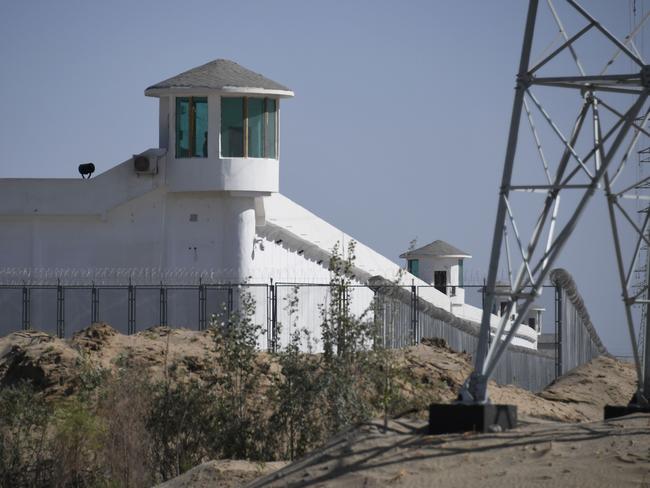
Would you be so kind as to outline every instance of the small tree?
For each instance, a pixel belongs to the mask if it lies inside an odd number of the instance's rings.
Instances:
[[[193,380],[187,383],[177,382],[173,385],[167,382],[156,385],[153,391],[152,405],[147,420],[147,429],[152,443],[152,459],[162,480],[167,480],[178,475],[211,457],[210,449],[215,422],[214,407],[216,399],[204,386]]]
[[[160,425],[151,416],[155,390],[149,381],[148,376],[143,376],[141,369],[132,367],[119,368],[117,375],[106,382],[101,391],[98,401],[97,411],[104,424],[104,432],[100,447],[107,476],[120,487],[133,488],[152,485],[156,479],[152,459],[153,447],[160,447],[154,442],[147,428],[147,421],[151,421],[150,428]]]
[[[367,418],[370,412],[368,403],[363,393],[368,364],[366,354],[371,346],[373,324],[367,320],[365,313],[358,317],[351,312],[351,285],[353,285],[353,274],[355,255],[355,242],[351,241],[348,246],[346,256],[342,256],[338,243],[334,246],[329,264],[330,278],[330,300],[328,305],[321,308],[322,323],[321,328],[323,347],[323,387],[327,426],[330,433],[334,433],[347,426]]]
[[[387,343],[384,324],[389,323],[389,331],[393,328],[395,323],[398,319],[396,307],[389,306],[387,314],[386,309],[387,297],[383,286],[375,290],[375,294],[372,305],[374,313],[373,318],[372,340],[373,348],[372,353],[369,358],[369,381],[373,384],[371,401],[374,407],[380,409],[383,414],[384,431],[387,431],[388,417],[404,404],[403,393],[396,383],[398,379],[404,379],[403,373],[397,362],[395,351]],[[400,268],[396,276],[387,286],[391,290],[400,286],[405,270]],[[415,248],[416,240],[412,239],[409,246],[409,251]]]
[[[257,352],[256,348],[258,339],[263,332],[262,327],[254,322],[255,301],[247,290],[239,291],[239,309],[233,312],[225,323],[219,323],[213,319],[211,323],[215,349],[220,362],[219,369],[214,379],[218,392],[216,418],[217,425],[214,448],[227,458],[255,459],[260,458],[263,446],[265,430],[263,425],[265,421],[263,401],[259,394],[260,381],[259,370],[256,363]]]
[[[52,409],[38,393],[28,384],[22,384],[12,387],[7,387],[0,389],[0,486],[15,487],[42,487],[49,486],[51,476],[52,464],[48,447],[48,434],[49,420],[52,414]]]
[[[324,431],[318,418],[319,400],[321,396],[320,371],[318,362],[311,354],[311,341],[308,331],[298,327],[298,287],[294,287],[291,294],[286,299],[286,310],[290,318],[290,342],[277,354],[281,376],[276,379],[274,396],[277,400],[276,410],[271,419],[271,431],[279,434],[281,457],[292,460],[303,455],[322,440]],[[304,347],[308,354],[302,352]]]
[[[103,425],[85,400],[80,397],[72,397],[60,403],[55,410],[51,443],[51,448],[54,456],[52,486],[91,486],[101,480],[101,460],[98,455],[103,435]]]

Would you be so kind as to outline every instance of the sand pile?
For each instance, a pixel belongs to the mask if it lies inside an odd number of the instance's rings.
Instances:
[[[80,358],[78,352],[71,348],[64,342],[45,333],[34,331],[23,331],[14,333],[0,339],[0,386],[12,386],[24,381],[28,382],[51,395],[67,395],[73,392],[77,385],[76,379],[78,378],[77,368]]]
[[[538,394],[541,398],[569,405],[576,413],[579,421],[600,419],[605,404],[628,404],[636,389],[636,373],[632,364],[620,362],[609,356],[600,356],[594,360],[571,371],[554,382]]]
[[[139,368],[153,379],[163,379],[165,368],[173,372],[174,377],[186,380],[199,379],[218,370],[219,362],[214,351],[214,343],[209,331],[195,331],[162,327],[155,327],[130,336],[119,333],[108,324],[98,322],[81,331],[68,340],[62,340],[39,331],[20,331],[0,338],[0,386],[8,386],[24,381],[32,384],[50,398],[64,396],[74,393],[79,385],[79,376],[89,369],[115,372],[118,367],[128,365]],[[260,374],[267,377],[266,381],[271,381],[269,374],[273,369],[266,353],[260,353],[258,359]]]
[[[605,404],[627,403],[634,393],[636,377],[633,366],[605,356],[601,356],[559,378],[543,391],[537,394],[512,385],[498,385],[491,381],[489,393],[492,402],[517,405],[519,415],[566,422],[581,422],[601,419]],[[413,381],[407,382],[404,386],[408,393],[425,397],[425,404],[435,401],[450,402],[454,400],[462,383],[469,375],[472,369],[471,358],[468,354],[456,352],[450,349],[440,340],[424,340],[422,344],[398,351],[398,360],[409,373]],[[407,391],[415,385],[421,385],[413,391]]]
[[[166,367],[174,372],[174,378],[201,380],[219,369],[219,358],[215,355],[211,332],[155,327],[130,336],[121,334],[107,324],[99,323],[82,330],[68,340],[62,340],[38,331],[22,331],[0,338],[0,386],[14,385],[22,381],[30,382],[49,396],[64,396],[75,392],[85,368],[99,368],[113,372],[121,365],[129,364],[141,369],[155,379],[162,379]],[[634,371],[632,366],[607,357],[601,357],[560,378],[541,393],[535,394],[517,387],[491,385],[490,395],[493,402],[517,404],[521,415],[560,421],[579,421],[600,420],[605,403],[627,403],[634,391]],[[398,381],[406,397],[419,398],[423,406],[433,401],[450,401],[454,399],[460,386],[471,371],[471,359],[468,354],[455,352],[447,347],[443,341],[434,339],[396,352],[396,361],[403,373],[403,378]],[[276,362],[266,353],[258,353],[257,362],[263,385],[270,383],[278,370]]]

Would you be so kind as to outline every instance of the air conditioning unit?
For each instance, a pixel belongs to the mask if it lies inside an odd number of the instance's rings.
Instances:
[[[133,164],[135,172],[140,175],[148,174],[152,175],[157,174],[158,170],[158,158],[141,154],[139,155],[133,155]]]

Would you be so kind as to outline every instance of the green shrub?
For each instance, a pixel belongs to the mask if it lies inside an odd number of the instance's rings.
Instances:
[[[134,488],[153,485],[156,478],[152,457],[152,440],[146,424],[152,408],[152,398],[154,389],[146,375],[142,375],[140,370],[131,367],[120,369],[115,377],[105,382],[100,392],[97,409],[98,415],[102,420],[104,427],[100,451],[106,476],[115,486],[126,488]]]
[[[322,394],[322,378],[320,364],[313,355],[300,352],[304,349],[311,350],[311,343],[308,331],[298,328],[298,296],[296,287],[286,299],[286,309],[290,318],[290,343],[277,354],[281,375],[276,379],[274,396],[277,400],[275,411],[270,420],[276,452],[277,457],[292,460],[303,455],[309,450],[323,441],[324,431],[322,424],[318,419]]]
[[[13,387],[7,387],[0,389],[0,486],[15,487],[43,487],[48,486],[51,475],[52,464],[48,447],[48,427],[52,412],[51,407],[27,384],[23,384]]]
[[[52,474],[54,486],[72,486],[76,487],[93,486],[101,477],[101,461],[99,454],[103,433],[103,426],[101,421],[83,400],[78,397],[72,397],[60,403],[54,411],[52,436],[50,441],[54,465]]]
[[[146,427],[151,444],[151,460],[160,480],[166,480],[174,477],[212,457],[211,446],[215,428],[214,406],[216,399],[212,394],[196,381],[180,382],[173,384],[166,382],[153,386],[151,406],[146,422]]]
[[[211,324],[215,351],[220,362],[218,370],[213,377],[214,384],[218,392],[216,404],[216,428],[213,446],[214,451],[226,458],[251,459],[264,459],[267,426],[267,411],[271,400],[260,394],[260,369],[257,364],[257,340],[263,332],[262,327],[254,322],[255,301],[248,291],[240,289],[238,295],[239,309],[233,312],[225,323],[218,323],[212,319]]]

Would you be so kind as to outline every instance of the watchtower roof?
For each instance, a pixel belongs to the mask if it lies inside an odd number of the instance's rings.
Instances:
[[[175,91],[184,91],[200,89],[209,90],[217,90],[237,92],[259,92],[285,96],[294,96],[293,92],[285,86],[246,68],[233,61],[224,59],[217,59],[191,69],[148,87],[145,91],[146,96],[156,96],[164,92]]]
[[[428,244],[419,248],[404,253],[399,257],[405,259],[421,257],[455,258],[471,258],[471,255],[442,240],[436,240]]]

